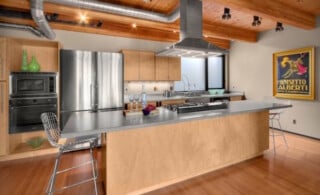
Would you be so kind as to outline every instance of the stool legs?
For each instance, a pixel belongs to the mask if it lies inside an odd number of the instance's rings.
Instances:
[[[90,156],[90,161],[85,162],[77,166],[75,166],[65,169],[58,171],[58,169],[60,162],[61,156],[64,152],[64,150],[59,150],[59,152],[56,158],[54,168],[47,187],[46,194],[53,195],[55,191],[59,191],[85,183],[91,181],[93,181],[95,190],[95,194],[98,195],[97,182],[97,176],[98,178],[97,170],[96,161],[93,154],[93,148],[95,147],[94,143],[90,143],[90,150],[89,148]],[[92,177],[88,179],[66,186],[63,187],[59,189],[55,189],[55,184],[56,176],[61,173],[63,173],[69,171],[73,169],[76,169],[80,167],[86,165],[88,165],[91,164],[92,172]]]
[[[273,139],[273,144],[274,148],[273,146],[274,153],[276,153],[275,144],[275,136],[279,135],[282,136],[283,139],[286,146],[286,148],[288,148],[288,144],[284,133],[282,130],[281,124],[280,121],[280,114],[273,114],[273,116],[272,114],[270,118],[271,126],[271,135]],[[277,134],[275,134],[274,129],[275,129],[274,126],[273,121],[276,120],[278,124],[279,129],[279,133]]]
[[[93,178],[95,190],[95,194],[98,195],[97,186],[97,172],[95,164],[95,162],[93,154],[93,146],[90,146],[91,163],[92,169]]]
[[[57,171],[60,163],[61,153],[62,155],[61,151],[59,151],[58,156],[56,158],[54,168],[52,174],[50,178],[48,187],[47,188],[47,194],[52,195],[54,192],[54,187],[56,176]]]

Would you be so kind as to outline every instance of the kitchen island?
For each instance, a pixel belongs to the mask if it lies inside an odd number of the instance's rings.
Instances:
[[[123,117],[121,111],[100,112],[94,113],[85,112],[73,114],[68,121],[61,136],[66,137],[103,133],[102,139],[104,176],[102,176],[105,182],[107,194],[140,194],[218,169],[227,166],[261,155],[268,148],[269,138],[269,132],[268,113],[270,109],[274,109],[290,107],[289,105],[276,104],[264,102],[240,101],[229,103],[229,107],[225,109],[179,114],[160,107],[158,116],[137,116]]]

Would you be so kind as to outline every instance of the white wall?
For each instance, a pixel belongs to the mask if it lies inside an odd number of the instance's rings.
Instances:
[[[272,59],[272,54],[276,52],[299,48],[311,46],[316,46],[316,59],[315,66],[316,72],[315,76],[316,80],[316,101],[291,100],[293,107],[286,110],[282,116],[281,124],[283,129],[297,133],[313,137],[320,138],[320,103],[319,101],[320,87],[319,83],[320,79],[320,16],[317,19],[317,28],[313,30],[303,30],[288,26],[284,26],[285,30],[281,32],[276,32],[272,30],[260,34],[258,43],[252,43],[236,42],[232,43],[230,53],[230,89],[235,90],[244,91],[247,99],[256,100],[260,100],[267,96],[272,96],[272,84],[273,80],[272,69],[273,64]],[[292,119],[296,119],[297,123],[294,125]]]

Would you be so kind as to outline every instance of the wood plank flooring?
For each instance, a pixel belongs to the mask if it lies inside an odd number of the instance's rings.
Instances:
[[[286,148],[281,137],[276,137],[276,154],[273,153],[272,145],[272,139],[270,139],[270,149],[262,156],[222,169],[164,188],[148,193],[148,195],[207,195],[229,195],[252,194],[256,195],[263,194],[275,194],[320,195],[320,141],[304,137],[286,133],[289,148]],[[48,156],[5,162],[0,162],[0,195],[31,195],[44,194],[54,163],[55,157],[53,154]],[[58,176],[56,185],[57,187],[74,182],[80,179],[90,177],[91,171],[90,166]],[[62,157],[61,168],[82,162],[90,158],[88,151],[80,151],[66,154]],[[94,194],[94,188],[92,183],[88,183],[83,185],[69,189],[57,194],[68,194],[87,195]],[[103,185],[99,179],[99,194],[104,194]],[[97,150],[96,155],[99,162],[101,159],[101,151]],[[102,167],[99,167],[100,172]]]

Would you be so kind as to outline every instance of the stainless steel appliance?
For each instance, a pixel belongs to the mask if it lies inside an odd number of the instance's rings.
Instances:
[[[10,97],[25,97],[46,96],[52,96],[56,95],[56,73],[52,72],[12,72],[10,75]]]
[[[81,112],[86,111],[88,112],[105,111],[123,108],[123,59],[122,54],[118,53],[97,52],[74,50],[60,50],[60,126],[62,130],[72,112]]]
[[[212,103],[191,103],[179,104],[167,105],[166,108],[172,111],[177,111],[178,114],[183,113],[195,112],[211,110],[224,109],[228,108],[228,104],[225,102],[216,102]]]
[[[188,57],[197,57],[204,58],[212,56],[219,56],[228,53],[228,50],[226,50],[210,43],[203,39],[203,33],[202,20],[203,22],[202,15],[203,17],[202,10],[202,0],[180,0],[180,41],[157,53],[158,56],[165,56]]]
[[[52,112],[57,113],[57,105],[56,82],[56,73],[52,72],[37,72],[33,73],[29,72],[12,72],[10,75],[10,88],[9,92],[10,96],[9,101],[9,134],[16,133],[28,132],[32,131],[43,130],[43,126],[41,121],[40,116],[43,112]]]

